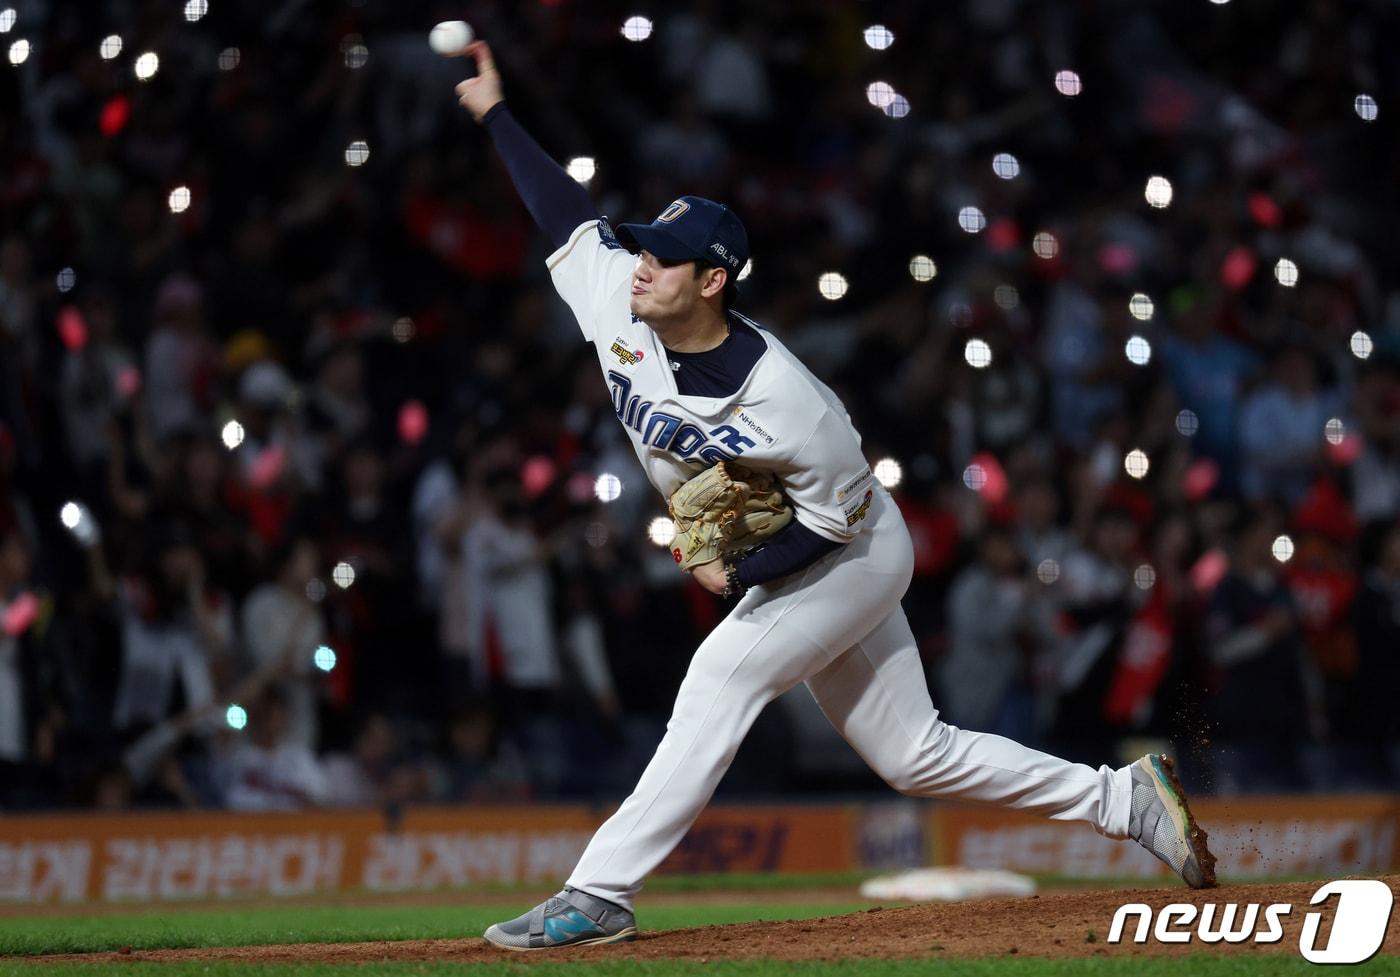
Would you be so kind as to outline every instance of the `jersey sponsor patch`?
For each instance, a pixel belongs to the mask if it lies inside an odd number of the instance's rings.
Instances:
[[[871,470],[867,467],[859,474],[838,489],[836,496],[837,502],[842,502],[859,491],[872,476]]]
[[[763,425],[752,413],[742,406],[736,406],[732,413],[737,422],[767,446],[772,447],[779,438]]]
[[[857,505],[842,507],[846,520],[846,526],[849,528],[865,518],[873,500],[873,488],[867,490]]]
[[[610,353],[618,358],[620,365],[629,366],[635,366],[643,360],[645,355],[643,350],[632,347],[620,336],[615,339],[610,347]]]

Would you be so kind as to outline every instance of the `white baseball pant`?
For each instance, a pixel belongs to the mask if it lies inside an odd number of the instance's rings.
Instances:
[[[595,834],[566,884],[629,909],[646,876],[674,849],[709,800],[763,706],[803,680],[828,718],[867,763],[894,788],[908,795],[992,803],[1061,820],[1084,820],[1108,838],[1127,837],[1131,792],[1130,769],[1092,768],[1030,749],[1006,738],[963,730],[942,722],[931,701],[916,644],[899,602],[912,576],[913,548],[900,511],[886,493],[878,490],[871,525],[848,544],[787,579],[752,588],[695,651],[663,739],[631,795]]]

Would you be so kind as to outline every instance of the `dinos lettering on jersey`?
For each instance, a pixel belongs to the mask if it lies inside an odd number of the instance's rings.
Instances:
[[[610,348],[610,353],[618,358],[620,365],[629,366],[635,366],[643,360],[645,355],[644,351],[638,348],[630,348],[623,338],[619,336],[613,342]]]
[[[699,460],[711,464],[736,458],[757,443],[731,425],[723,424],[710,429],[708,434],[698,426],[677,415],[653,410],[654,401],[641,399],[641,395],[632,393],[632,380],[614,369],[607,373],[615,414],[624,424],[641,435],[643,444],[673,453],[686,460]]]

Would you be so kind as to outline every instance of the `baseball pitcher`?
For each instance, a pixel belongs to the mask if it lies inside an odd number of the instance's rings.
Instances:
[[[693,656],[664,736],[634,791],[596,833],[561,893],[517,918],[488,927],[484,938],[503,949],[528,950],[629,940],[637,933],[632,903],[647,876],[676,846],[709,799],[763,706],[798,683],[804,683],[833,725],[893,788],[910,795],[992,803],[1057,819],[1083,821],[1108,838],[1136,839],[1195,888],[1214,885],[1214,862],[1167,759],[1150,755],[1120,770],[1071,763],[997,736],[963,730],[942,722],[930,698],[918,651],[900,604],[912,573],[912,544],[899,509],[872,474],[848,414],[836,395],[769,333],[731,307],[735,281],[750,256],[745,228],[728,206],[695,196],[678,197],[649,224],[608,225],[583,189],[522,129],[507,107],[489,46],[479,41],[465,48],[478,73],[456,87],[460,102],[489,134],[535,221],[557,248],[547,261],[554,283],[594,350],[617,416],[653,486],[669,501],[677,524],[676,560],[706,589],[738,600]]]

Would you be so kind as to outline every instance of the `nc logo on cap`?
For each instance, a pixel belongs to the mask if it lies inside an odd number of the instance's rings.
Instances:
[[[690,209],[690,205],[682,200],[675,200],[656,218],[656,222],[669,223],[674,221],[684,213]]]

